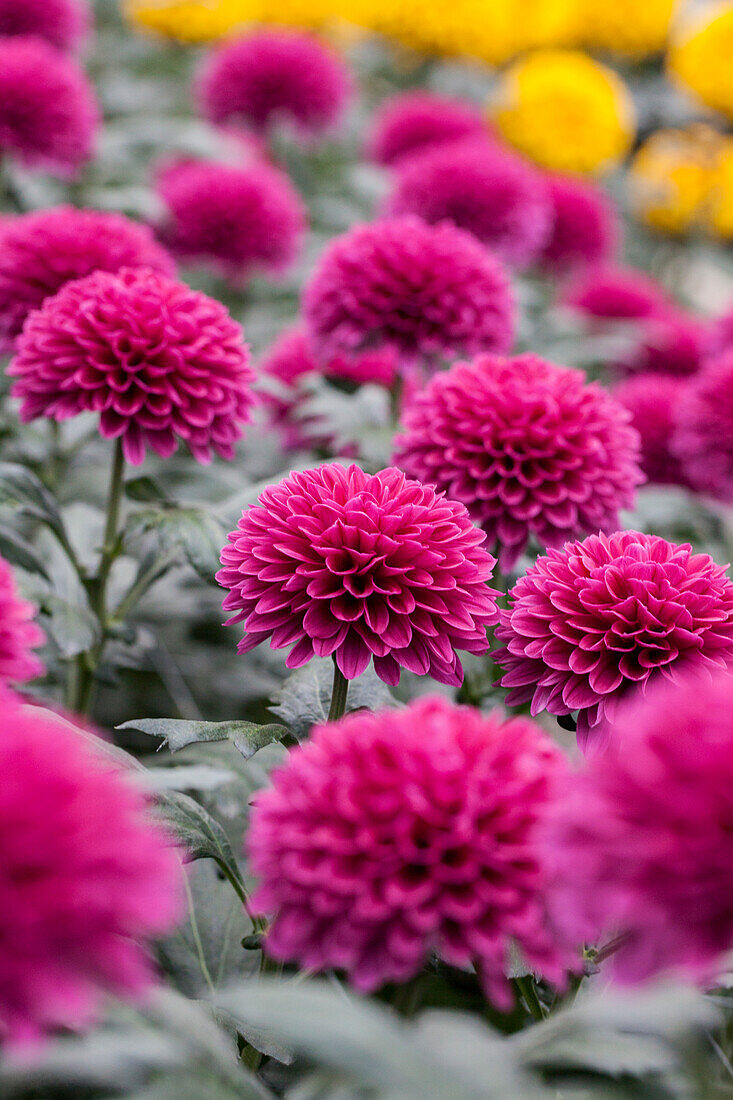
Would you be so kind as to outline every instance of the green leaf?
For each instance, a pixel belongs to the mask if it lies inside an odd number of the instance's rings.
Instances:
[[[202,859],[213,859],[222,869],[242,898],[245,894],[244,882],[231,845],[223,828],[197,801],[185,794],[171,791],[158,801],[157,811],[164,824],[187,853],[187,862]]]
[[[274,696],[274,705],[270,709],[281,718],[299,740],[306,736],[313,725],[327,721],[330,705],[333,677],[333,663],[330,658],[314,659],[288,677]],[[347,700],[347,712],[363,708],[374,710],[396,705],[386,685],[378,678],[371,665],[360,677],[350,682]]]
[[[290,733],[286,727],[275,723],[263,725],[250,722],[233,720],[219,723],[185,720],[152,718],[126,721],[117,729],[134,729],[164,740],[172,752],[176,752],[194,743],[205,742],[231,741],[237,750],[247,759],[265,746],[281,740]]]
[[[159,502],[169,500],[169,496],[160,483],[150,476],[145,475],[125,480],[124,491],[126,497],[131,500],[144,503]]]
[[[47,580],[51,580],[46,565],[27,539],[22,537],[11,528],[5,525],[0,525],[0,553],[9,562],[33,573],[38,573]]]
[[[166,552],[179,547],[194,570],[208,583],[215,583],[214,576],[220,565],[219,558],[226,536],[223,526],[209,513],[201,508],[191,507],[148,508],[135,514],[127,524],[126,539],[133,539],[151,533],[156,539],[162,552]]]
[[[0,504],[11,507],[25,515],[44,523],[64,540],[65,536],[64,523],[54,497],[31,470],[19,464],[3,462],[0,465]]]
[[[41,610],[49,617],[44,623],[65,660],[87,651],[99,640],[99,625],[96,618],[88,607],[65,599],[53,593],[42,594],[40,601]]]

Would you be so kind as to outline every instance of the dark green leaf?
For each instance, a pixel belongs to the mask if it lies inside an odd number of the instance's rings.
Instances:
[[[19,566],[29,572],[34,572],[39,574],[47,580],[50,580],[45,564],[39,555],[28,541],[11,528],[5,525],[0,525],[0,554],[13,565]]]
[[[189,861],[211,858],[220,866],[232,883],[244,894],[244,882],[230,843],[222,826],[194,799],[180,792],[170,792],[159,800],[158,812],[164,823],[186,852]]]
[[[233,720],[219,723],[185,720],[153,718],[149,719],[129,720],[116,728],[121,729],[134,729],[164,740],[172,752],[176,752],[192,744],[200,742],[215,742],[229,740],[245,758],[249,758],[262,748],[287,736],[289,732],[287,728],[276,723],[263,725],[250,722]]]
[[[44,623],[64,658],[69,659],[90,649],[99,638],[99,627],[96,618],[88,607],[65,599],[55,594],[48,593],[42,596],[40,602],[42,611],[48,616],[48,621]]]
[[[125,495],[131,500],[144,503],[165,501],[169,499],[168,495],[159,482],[149,476],[139,476],[126,481],[124,487]]]
[[[6,505],[46,524],[58,535],[64,538],[64,524],[58,507],[52,495],[33,472],[22,465],[2,461],[0,465],[0,505]]]
[[[134,515],[128,524],[126,537],[132,539],[151,533],[157,540],[162,552],[167,552],[179,546],[195,571],[206,581],[214,583],[214,575],[219,567],[219,557],[226,535],[223,526],[210,514],[203,509],[194,507],[148,508]]]
[[[305,737],[313,725],[327,721],[329,711],[333,678],[333,663],[331,659],[312,659],[308,664],[289,676],[274,697],[274,705],[270,709],[281,718],[298,739]],[[385,683],[378,678],[371,665],[360,677],[350,682],[347,700],[347,712],[363,708],[374,710],[396,705]]]

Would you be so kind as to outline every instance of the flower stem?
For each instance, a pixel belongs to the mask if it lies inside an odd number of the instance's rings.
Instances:
[[[332,694],[330,708],[328,716],[328,722],[336,721],[345,715],[349,682],[344,676],[334,660],[334,670]]]
[[[534,981],[530,975],[527,975],[513,979],[517,992],[523,999],[528,1009],[533,1017],[536,1021],[541,1021],[545,1019],[546,1013],[541,1004],[536,990]]]

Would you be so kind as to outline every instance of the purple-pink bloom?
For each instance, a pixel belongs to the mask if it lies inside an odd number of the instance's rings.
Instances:
[[[591,271],[578,278],[567,290],[564,299],[569,306],[580,312],[595,318],[617,320],[638,320],[669,313],[670,301],[663,287],[649,276],[633,268],[608,267]]]
[[[602,968],[620,983],[639,984],[664,973],[708,984],[724,966],[723,955],[733,947],[733,847],[730,840],[733,823],[733,678],[726,672],[714,672],[713,677],[691,674],[673,683],[661,682],[624,704],[606,730],[609,746],[591,759],[554,804],[544,834],[546,857],[553,871],[552,906],[556,926],[577,943],[613,940],[617,948]]]
[[[412,476],[465,504],[473,520],[486,532],[489,548],[497,548],[501,569],[510,569],[532,537],[543,546],[561,546],[567,539],[596,531],[618,529],[620,509],[633,507],[636,487],[643,479],[638,463],[639,439],[626,410],[596,383],[588,383],[583,372],[555,365],[531,353],[513,358],[484,355],[435,375],[425,389],[412,398],[403,416],[403,430],[395,441],[394,462]]]
[[[36,608],[18,596],[11,566],[0,557],[0,687],[10,683],[18,683],[33,679],[44,673],[44,665],[31,651],[44,643],[45,639],[44,633],[34,620]]]
[[[215,125],[242,124],[260,133],[279,120],[291,122],[300,133],[307,136],[320,135],[335,125],[341,117],[351,91],[350,74],[340,57],[323,42],[311,35],[286,29],[266,29],[225,43],[214,51],[208,59],[200,79],[198,97],[202,114]]]
[[[432,226],[411,215],[358,225],[329,244],[304,290],[304,316],[315,353],[324,360],[378,348],[394,349],[405,364],[460,353],[471,355],[483,351],[507,352],[513,340],[514,300],[509,280],[500,262],[471,235],[448,223]]]
[[[671,447],[692,487],[698,491],[727,503],[733,502],[733,348],[708,362],[690,381],[685,393],[685,400],[677,409]]]
[[[381,165],[394,166],[405,157],[443,143],[467,137],[487,138],[488,126],[479,109],[466,101],[444,97],[423,91],[412,91],[397,95],[385,101],[377,112],[367,140],[366,156]]]
[[[733,584],[708,554],[695,554],[689,545],[676,545],[658,536],[624,530],[612,535],[593,535],[580,542],[570,542],[561,550],[551,549],[534,564],[512,589],[510,607],[502,613],[495,637],[503,646],[492,654],[503,671],[501,685],[509,689],[508,705],[530,703],[533,716],[543,710],[559,716],[578,712],[578,737],[583,746],[605,716],[612,718],[620,698],[660,677],[675,681],[689,667],[733,668]]]
[[[586,181],[561,175],[545,176],[545,184],[552,209],[552,229],[541,257],[542,265],[550,271],[561,272],[606,264],[611,261],[617,249],[621,233],[618,214],[610,198],[598,187]]]
[[[294,960],[306,970],[344,969],[355,988],[368,993],[389,982],[405,983],[418,973],[433,951],[449,964],[465,968],[474,963],[486,993],[500,1007],[509,1009],[514,1001],[505,974],[512,943],[531,966],[552,981],[563,984],[565,967],[577,961],[549,937],[544,903],[545,875],[536,840],[556,787],[565,784],[568,768],[563,755],[537,725],[525,718],[506,719],[500,711],[487,714],[428,696],[401,710],[357,713],[314,730],[308,743],[292,751],[286,764],[273,773],[273,787],[256,795],[248,841],[252,869],[262,882],[251,901],[258,911],[275,915],[265,941],[265,951],[279,960]]]
[[[677,412],[687,400],[687,379],[671,375],[653,374],[640,374],[625,381],[614,390],[615,398],[631,412],[633,426],[639,433],[641,440],[641,467],[649,482],[657,484],[668,484],[686,486],[688,482],[682,465],[676,455],[672,453],[671,446]]]
[[[294,262],[300,250],[306,225],[305,209],[301,199],[285,173],[262,162],[253,162],[243,167],[192,160],[180,160],[166,166],[157,173],[156,188],[167,212],[159,228],[159,237],[175,254],[185,260],[206,262],[233,281],[242,282],[260,268],[272,274],[281,274]]]
[[[493,144],[485,137],[438,144],[401,161],[394,178],[392,190],[387,202],[387,212],[393,216],[414,214],[431,224],[447,221],[471,233],[510,266],[522,268],[534,260],[547,242],[551,229],[551,208],[542,176],[534,167],[517,156]]]
[[[696,373],[702,365],[709,336],[706,324],[700,319],[678,310],[671,309],[656,316],[651,316],[642,322],[640,340],[621,365],[624,370],[639,373],[658,373],[673,376],[687,376]]]
[[[3,692],[3,732],[0,742],[0,852],[0,907],[4,915],[0,947],[0,1043],[18,1046],[36,1042],[55,1028],[85,1028],[93,1022],[99,1003],[106,991],[136,1001],[145,993],[155,973],[144,942],[169,931],[181,915],[181,873],[179,861],[167,837],[148,814],[144,796],[136,785],[93,746],[92,738],[52,713],[23,705],[14,695]]]
[[[291,647],[286,663],[289,668],[301,667],[314,657],[332,656],[347,680],[360,676],[373,658],[375,673],[388,684],[398,684],[402,668],[447,684],[460,685],[464,674],[455,649],[484,654],[488,648],[486,627],[497,621],[496,592],[488,586],[495,561],[483,546],[486,537],[472,525],[464,507],[390,468],[370,476],[354,465],[348,469],[335,463],[287,477],[261,494],[258,504],[245,512],[222,552],[217,581],[229,591],[222,606],[233,614],[228,623],[243,623],[245,632],[237,650],[244,654],[268,638],[272,649]]]
[[[0,37],[21,36],[36,36],[45,40],[60,50],[71,51],[77,48],[88,32],[91,21],[91,12],[87,0],[0,0]]]
[[[708,330],[707,339],[705,343],[705,356],[712,358],[717,356],[733,347],[733,308],[713,321]]]
[[[7,156],[16,158],[28,168],[49,170],[63,177],[74,177],[92,155],[95,136],[100,122],[100,114],[92,87],[76,62],[58,51],[43,39],[35,37],[10,37],[0,40],[0,160]]]
[[[55,294],[69,281],[87,276],[97,270],[117,272],[123,267],[149,267],[168,275],[174,275],[174,264],[167,252],[156,242],[150,229],[134,222],[120,214],[65,206],[60,206],[14,217],[0,227],[0,351],[11,351],[29,313]]]
[[[16,379],[11,393],[21,400],[20,416],[24,423],[40,416],[63,420],[87,411],[99,413],[99,429],[104,438],[120,438],[125,458],[135,466],[143,461],[148,447],[165,458],[172,454],[182,440],[199,462],[209,462],[213,451],[227,459],[234,458],[234,444],[251,415],[253,374],[242,332],[221,303],[149,269],[139,268],[112,273],[100,272],[68,284],[28,318],[7,373]]]

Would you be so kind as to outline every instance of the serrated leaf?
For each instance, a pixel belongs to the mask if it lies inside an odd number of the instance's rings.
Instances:
[[[152,477],[145,475],[126,480],[124,487],[125,496],[134,501],[145,503],[165,501],[169,499],[168,495],[163,487]]]
[[[189,563],[200,576],[209,583],[215,583],[214,576],[220,565],[219,558],[226,534],[222,525],[210,514],[201,508],[191,507],[181,508],[172,507],[146,509],[133,515],[127,527],[126,538],[133,538],[146,534],[154,535],[162,551],[167,552],[179,546]]]
[[[2,462],[0,466],[0,502],[44,523],[63,538],[64,534],[64,524],[57,504],[53,496],[36,475],[26,467],[16,463]]]
[[[333,680],[333,662],[328,658],[314,659],[288,677],[274,696],[274,704],[270,708],[289,728],[299,740],[306,736],[313,725],[325,722],[328,718]],[[363,708],[374,710],[396,705],[387,687],[370,666],[361,676],[350,682],[347,700],[347,712]]]
[[[233,720],[219,723],[186,720],[153,718],[147,719],[130,720],[120,725],[117,729],[134,729],[164,740],[173,753],[195,743],[204,742],[230,741],[247,760],[263,747],[288,736],[289,731],[286,727],[275,723],[263,725],[250,722]]]
[[[231,845],[222,826],[196,800],[181,792],[170,792],[160,799],[157,806],[157,812],[165,825],[187,854],[187,861],[210,858],[216,862],[230,879],[244,894],[244,882]]]
[[[0,525],[0,553],[10,563],[21,567],[29,572],[40,574],[45,580],[50,580],[49,574],[43,561],[40,556],[25,538],[21,537],[16,531],[5,525]]]
[[[46,626],[63,657],[69,659],[87,651],[96,643],[99,637],[99,624],[90,609],[78,603],[72,602],[52,593],[42,595],[40,602],[41,608],[48,617]]]

